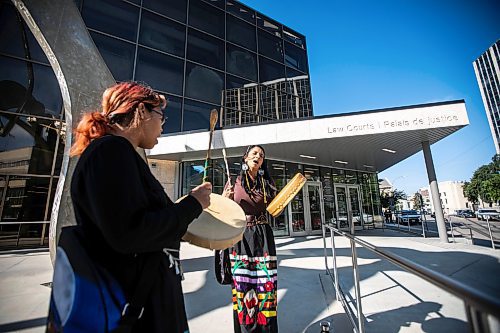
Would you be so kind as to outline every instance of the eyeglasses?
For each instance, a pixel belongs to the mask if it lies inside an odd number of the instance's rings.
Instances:
[[[158,110],[151,109],[151,112],[153,112],[160,115],[161,117],[161,125],[163,125],[168,118],[169,117],[166,117],[162,111],[158,111]]]

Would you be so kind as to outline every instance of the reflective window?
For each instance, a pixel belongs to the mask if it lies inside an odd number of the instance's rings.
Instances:
[[[183,57],[185,48],[185,26],[155,14],[145,11],[144,11],[141,18],[141,27],[139,37],[139,43],[172,54]]]
[[[23,113],[50,117],[59,115],[61,110],[62,100],[57,80],[51,67],[32,63],[7,57],[0,56],[0,109]],[[21,106],[23,110],[18,110]],[[32,90],[32,94],[28,93]]]
[[[289,66],[293,67],[303,72],[307,72],[307,58],[305,50],[299,48],[289,43],[285,43],[285,64]]]
[[[202,0],[204,1],[220,8],[224,10],[225,6],[225,1],[223,0]]]
[[[253,24],[255,24],[255,12],[249,8],[243,5],[236,1],[230,0],[228,0],[226,4],[226,11],[249,22]]]
[[[139,47],[137,58],[136,72],[135,79],[139,81],[147,82],[154,89],[169,93],[181,95],[182,93],[184,61],[158,52],[156,52]]]
[[[94,32],[90,32],[92,38],[104,60],[113,75],[114,79],[118,81],[122,81],[131,80],[133,77],[133,68],[135,52],[135,46],[132,44]]]
[[[223,70],[224,68],[224,43],[223,41],[200,32],[193,29],[189,29],[187,53],[187,58],[194,61],[216,68]]]
[[[332,178],[334,183],[346,183],[345,171],[342,169],[332,169]]]
[[[257,26],[269,32],[275,36],[282,38],[281,37],[281,24],[261,14],[257,14]]]
[[[335,202],[333,190],[333,184],[331,176],[331,168],[320,167],[320,173],[323,191],[324,208],[325,220],[326,223],[333,223],[334,219],[333,214],[335,206]]]
[[[168,100],[168,105],[164,112],[168,118],[164,124],[162,133],[165,134],[176,133],[181,131],[182,103],[182,99],[178,97],[171,96],[167,96]]]
[[[189,100],[185,98],[184,102],[183,125],[182,131],[198,130],[200,129],[209,130],[209,122],[210,114],[211,110],[215,108],[218,110],[219,107],[214,105]],[[218,122],[216,128],[220,127]]]
[[[309,181],[321,181],[319,169],[319,167],[315,166],[305,165],[304,168],[304,175],[307,179]]]
[[[224,23],[225,17],[224,12],[206,3],[199,0],[190,0],[189,17],[189,25],[224,39]]]
[[[260,85],[259,88],[260,92],[259,97],[259,113],[262,117],[263,121],[267,121],[277,119],[286,119],[291,117],[287,112],[287,95],[284,91],[277,90],[273,88],[273,85]]]
[[[345,170],[346,183],[351,184],[358,184],[357,173],[356,171],[350,170]]]
[[[82,16],[88,28],[94,29],[135,42],[136,36],[139,13],[139,8],[118,0],[85,0],[82,9]]]
[[[222,95],[224,87],[224,77],[222,73],[209,68],[198,65],[189,62],[186,67],[186,87],[185,96],[222,105]]]
[[[285,79],[285,69],[284,65],[278,63],[259,56],[259,64],[260,82],[265,83],[265,82],[280,79]]]
[[[258,37],[259,53],[280,62],[283,62],[283,52],[282,39],[271,35],[268,33],[259,29],[258,30]]]
[[[182,22],[186,22],[187,0],[164,1],[152,0],[143,0],[143,6],[175,20]]]
[[[251,84],[251,81],[245,80],[238,77],[232,76],[230,75],[226,75],[226,89],[228,90],[236,88],[241,88],[250,84]],[[256,86],[254,83],[253,86]]]
[[[256,41],[255,26],[254,26],[243,21],[228,14],[226,23],[227,29],[226,35],[227,40],[234,43],[242,46],[248,49],[255,51],[256,49]]]
[[[22,18],[17,12],[14,6],[3,1],[0,7],[0,53],[4,53],[24,58],[38,61],[48,63],[47,59],[41,48]],[[23,44],[23,34],[26,38],[27,44]]]
[[[257,81],[257,72],[256,55],[251,52],[235,46],[228,44],[227,47],[227,65],[226,69],[228,73],[234,74],[248,79],[253,81]]]
[[[55,145],[58,140],[56,126],[57,120],[52,120],[31,116],[22,116],[0,112],[0,122],[2,125],[0,139],[0,147],[2,147],[0,154],[0,173],[9,174],[50,174],[53,165]]]
[[[283,31],[284,39],[303,49],[305,49],[306,48],[305,43],[305,37],[290,29],[285,27],[283,27]]]

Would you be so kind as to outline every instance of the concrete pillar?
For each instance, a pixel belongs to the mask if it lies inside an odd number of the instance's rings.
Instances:
[[[435,217],[439,235],[440,240],[447,243],[448,241],[447,233],[444,218],[438,185],[433,162],[429,141],[423,141],[422,144],[425,162],[426,166],[430,189],[434,207],[435,213]]]
[[[72,130],[82,113],[100,109],[101,97],[104,90],[116,82],[97,49],[87,30],[79,11],[73,0],[11,0],[18,10],[46,55],[56,76],[62,94],[67,130],[64,155],[61,171],[52,210],[49,237],[49,245],[52,259],[54,259],[55,249],[60,231],[62,227],[75,224],[74,213],[69,191],[71,178],[76,162],[75,158],[69,159],[69,150],[72,143]]]

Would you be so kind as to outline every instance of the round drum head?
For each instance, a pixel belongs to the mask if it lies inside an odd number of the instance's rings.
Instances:
[[[240,206],[232,200],[217,194],[212,193],[210,196],[210,206],[202,211],[199,217],[192,222],[189,226],[186,233],[183,237],[184,240],[201,247],[211,249],[221,250],[232,246],[241,240],[246,226],[246,219],[245,214]],[[176,201],[183,200],[181,198]]]

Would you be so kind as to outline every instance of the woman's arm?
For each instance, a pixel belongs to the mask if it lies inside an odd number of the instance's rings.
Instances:
[[[177,243],[186,231],[189,224],[202,213],[202,208],[199,202],[192,196],[188,196],[178,203],[162,208],[151,208],[148,193],[148,188],[144,186],[144,178],[136,160],[135,152],[128,143],[116,140],[110,140],[101,144],[92,154],[91,158],[86,161],[85,176],[81,181],[83,196],[87,202],[88,215],[100,230],[112,248],[121,253],[149,252],[172,246]]]

